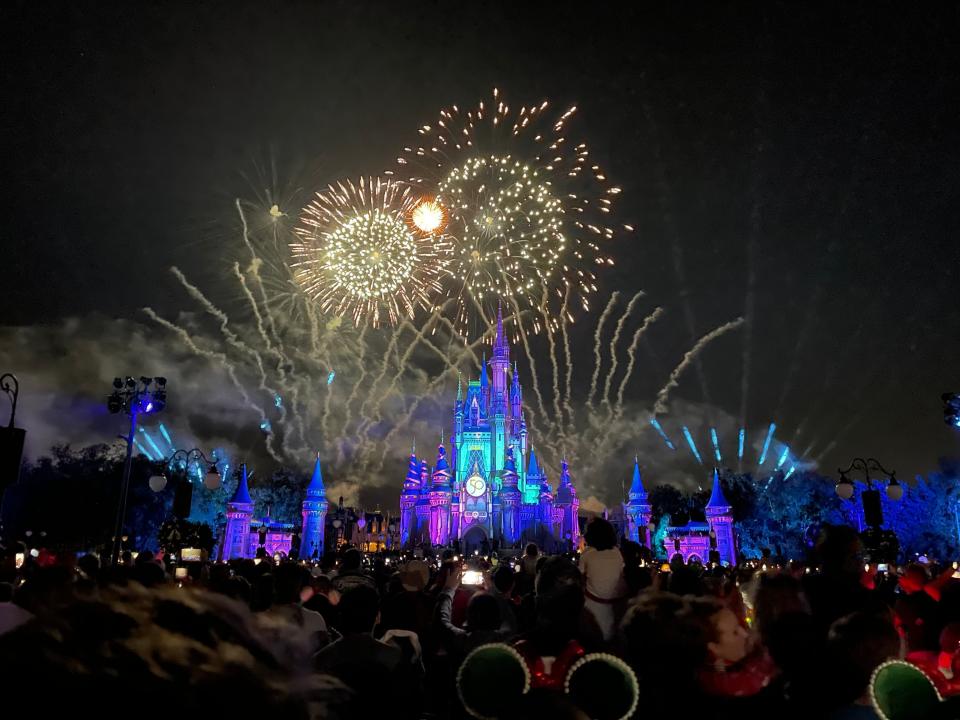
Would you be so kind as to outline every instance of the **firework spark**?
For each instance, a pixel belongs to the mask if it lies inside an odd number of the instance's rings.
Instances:
[[[414,209],[415,200],[409,189],[391,180],[360,178],[359,183],[341,182],[318,193],[306,208],[291,246],[293,274],[308,297],[317,302],[322,311],[338,316],[351,315],[357,326],[366,320],[376,328],[384,315],[395,326],[402,315],[413,319],[417,306],[432,310],[434,297],[441,289],[438,279],[443,263],[444,243],[433,236],[414,232],[407,226],[407,218]]]
[[[569,286],[575,289],[585,310],[589,309],[588,296],[597,290],[594,266],[614,264],[601,245],[614,239],[614,230],[605,224],[620,188],[608,186],[599,166],[591,162],[586,144],[572,142],[565,135],[565,125],[577,108],[571,108],[554,121],[546,120],[548,102],[512,113],[495,88],[492,105],[461,112],[456,106],[441,111],[436,125],[420,127],[421,144],[405,148],[398,162],[411,183],[432,194],[447,211],[447,229],[453,248],[444,283],[448,296],[459,298],[457,322],[462,328],[474,307],[487,317],[500,301],[521,307],[525,314],[535,318],[534,331],[539,330],[538,311],[543,289],[559,306]],[[559,328],[559,312],[550,312],[552,327]]]

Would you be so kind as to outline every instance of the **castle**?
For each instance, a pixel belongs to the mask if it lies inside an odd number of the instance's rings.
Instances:
[[[718,471],[714,469],[712,478],[713,482],[711,496],[704,510],[706,522],[689,522],[685,525],[667,528],[664,544],[667,556],[671,558],[679,555],[685,563],[696,561],[702,563],[711,562],[714,551],[717,562],[736,565],[736,551],[733,527],[732,507],[723,494]],[[643,484],[638,462],[635,458],[632,481],[628,497],[623,507],[625,519],[624,535],[629,539],[651,548],[651,529],[652,507]]]
[[[295,529],[294,525],[272,522],[268,517],[258,522],[253,519],[254,505],[249,493],[248,479],[246,465],[242,465],[238,485],[232,499],[227,503],[226,524],[221,551],[221,559],[252,558],[262,546],[267,555],[278,553],[289,555],[294,545]],[[302,506],[302,522],[299,540],[299,557],[306,559],[316,559],[324,553],[325,517],[329,506],[326,496],[318,454],[312,476]]]
[[[460,381],[454,406],[450,460],[441,441],[432,473],[425,460],[418,459],[414,447],[400,498],[400,541],[403,546],[460,544],[465,552],[496,545],[508,547],[532,540],[546,548],[573,548],[579,543],[579,501],[565,459],[562,464],[559,484],[555,493],[530,446],[522,406],[522,391],[516,366],[511,369],[508,344],[503,327],[502,311],[498,311],[492,356],[488,364],[484,355],[478,380],[469,379],[465,395]]]

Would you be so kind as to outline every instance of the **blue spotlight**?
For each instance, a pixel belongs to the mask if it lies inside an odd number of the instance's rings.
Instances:
[[[150,460],[155,462],[157,459],[148,451],[136,440],[133,441],[140,453],[147,457]]]
[[[275,394],[274,403],[276,408],[278,408],[278,409],[283,407],[283,401],[282,397],[278,394]]]
[[[259,426],[261,430],[266,433],[270,433],[273,429],[269,420],[263,420]]]
[[[793,465],[792,465],[784,477],[784,480],[788,479],[795,471],[797,466]]]
[[[175,446],[173,445],[171,437],[167,429],[163,423],[159,423],[159,428],[160,432],[168,446],[170,447],[171,451],[175,450]]]
[[[784,463],[787,459],[789,454],[789,447],[785,446],[783,451],[776,466],[776,469],[780,469]]]
[[[164,453],[160,450],[156,443],[147,431],[142,427],[139,429],[144,436],[147,442],[150,447],[156,454],[160,458],[164,457]]]
[[[689,430],[686,426],[682,426],[682,432],[685,437],[692,452],[698,463],[702,465],[703,463],[702,459]]]
[[[669,449],[676,450],[676,448],[670,440],[663,429],[659,422],[655,417],[650,417],[650,423],[662,438]]]
[[[715,457],[717,462],[722,464],[722,460],[721,453],[719,447],[718,438],[717,433],[715,428],[711,428],[710,433],[713,446],[715,453]]]
[[[768,433],[765,440],[760,458],[759,457],[758,465],[763,465],[765,461],[776,427],[775,423],[771,423],[768,430]]]
[[[336,375],[335,371],[330,371],[327,378],[327,386],[331,385],[334,380]]]
[[[745,428],[742,428],[739,430],[738,459],[742,459],[744,451],[745,437]]]

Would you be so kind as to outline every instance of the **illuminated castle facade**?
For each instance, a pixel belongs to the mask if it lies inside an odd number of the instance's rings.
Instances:
[[[432,471],[412,452],[400,499],[401,513],[400,538],[402,545],[445,545],[458,542],[466,551],[486,545],[512,546],[532,540],[547,548],[575,547],[579,540],[579,503],[566,460],[562,464],[558,488],[554,491],[529,444],[522,404],[522,391],[516,366],[511,369],[509,347],[503,328],[502,313],[498,313],[495,340],[490,361],[484,356],[479,379],[469,381],[465,390],[459,382],[454,408],[450,458],[441,442]]]
[[[668,527],[663,543],[668,557],[681,556],[684,562],[697,561],[701,563],[711,562],[711,555],[714,551],[719,562],[736,565],[736,551],[733,524],[732,508],[723,493],[718,471],[714,468],[712,494],[704,510],[706,522],[689,522],[685,525]],[[652,516],[652,507],[643,484],[638,462],[635,460],[632,482],[627,500],[623,507],[625,519],[624,535],[629,539],[651,548],[651,535],[649,526]]]
[[[246,465],[242,465],[238,486],[232,498],[227,504],[227,518],[221,553],[222,560],[238,558],[255,558],[262,547],[264,554],[272,556],[276,553],[289,555],[295,543],[296,527],[291,524],[273,522],[269,517],[254,521],[254,505],[249,493],[248,479]],[[325,518],[329,505],[326,498],[320,463],[319,454],[301,508],[302,521],[299,537],[299,557],[305,559],[315,559],[322,555],[324,547]]]

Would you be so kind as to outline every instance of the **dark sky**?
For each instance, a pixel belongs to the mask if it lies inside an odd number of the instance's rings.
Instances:
[[[788,432],[802,425],[837,444],[821,461],[828,471],[857,454],[876,455],[908,476],[934,467],[938,456],[960,452],[960,437],[942,424],[939,394],[959,386],[960,323],[957,189],[960,178],[960,30],[956,8],[944,3],[917,11],[899,3],[675,3],[352,2],[13,2],[0,10],[3,62],[0,150],[3,184],[0,230],[7,267],[0,292],[6,325],[34,325],[96,314],[128,319],[146,304],[173,312],[185,302],[164,269],[173,264],[191,268],[198,282],[214,282],[223,269],[216,224],[230,215],[230,199],[251,186],[247,178],[274,158],[283,182],[312,184],[383,170],[419,127],[450,103],[470,104],[498,86],[518,104],[547,98],[580,106],[579,128],[623,192],[619,217],[638,226],[636,237],[614,252],[620,264],[602,278],[602,292],[646,290],[653,303],[667,306],[671,319],[650,342],[650,384],[635,391],[648,397],[696,336],[747,312],[748,328],[723,339],[702,359],[709,398],[691,370],[679,395],[738,414],[746,380],[749,425],[775,421]]]

